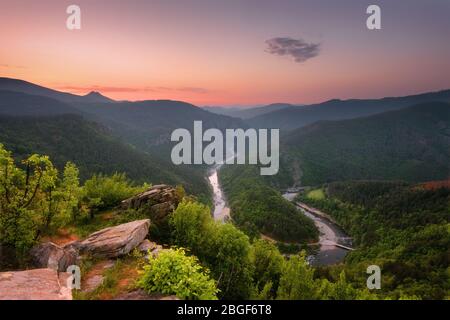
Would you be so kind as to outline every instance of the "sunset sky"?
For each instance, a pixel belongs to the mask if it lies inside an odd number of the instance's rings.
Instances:
[[[450,88],[450,0],[365,1],[361,0],[320,1],[282,0],[161,0],[155,1],[75,0],[1,1],[0,12],[0,76],[17,78],[60,90],[80,94],[95,90],[115,99],[141,100],[148,99],[166,99],[181,100],[200,105],[259,105],[277,102],[306,103],[318,102],[333,98],[362,98],[404,95]],[[371,4],[379,4],[382,11],[382,30],[374,31],[366,29],[366,7]],[[66,28],[66,7],[74,3],[81,7],[82,30],[71,31]]]

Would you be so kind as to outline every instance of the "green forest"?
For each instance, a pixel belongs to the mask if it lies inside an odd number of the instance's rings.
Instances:
[[[65,114],[42,117],[30,116],[0,116],[0,140],[13,154],[19,160],[25,159],[34,153],[44,154],[50,156],[56,168],[62,170],[66,162],[70,161],[78,166],[80,173],[80,179],[83,181],[95,174],[113,174],[117,172],[126,173],[129,178],[139,183],[151,181],[155,184],[163,182],[173,184],[183,184],[187,191],[201,196],[204,201],[209,201],[209,188],[203,177],[203,172],[186,167],[181,168],[175,166],[169,161],[165,161],[153,152],[144,152],[112,135],[109,129],[97,123],[87,120],[79,115]]]
[[[81,299],[93,299],[107,293],[112,295],[123,272],[131,267],[137,269],[139,276],[134,286],[150,293],[154,292],[173,294],[186,299],[375,299],[378,297],[364,289],[356,289],[346,279],[345,271],[341,272],[337,281],[333,282],[316,276],[316,271],[307,264],[304,252],[285,258],[274,244],[257,238],[251,238],[231,223],[216,222],[212,217],[210,208],[180,191],[180,196],[184,197],[176,210],[170,215],[167,228],[159,233],[159,239],[165,238],[167,250],[156,258],[146,261],[137,253],[119,260],[113,269],[108,270],[106,283],[89,295],[75,292],[75,297]],[[121,200],[148,188],[149,184],[136,185],[122,174],[106,175],[95,175],[81,184],[78,167],[69,161],[62,172],[58,171],[48,156],[35,154],[17,164],[10,152],[0,145],[0,201],[1,205],[0,234],[0,245],[14,248],[19,258],[26,256],[27,251],[44,237],[56,233],[59,228],[68,228],[81,235],[93,228],[97,229],[146,217],[146,211],[130,210],[123,212],[117,206]],[[105,213],[110,214],[111,209],[116,210],[113,220],[103,219]],[[90,262],[85,261],[82,267],[87,268]]]
[[[405,182],[361,181],[329,183],[298,196],[297,200],[322,210],[332,216],[352,237],[358,249],[348,254],[343,265],[325,267],[318,270],[319,274],[327,275],[336,274],[341,270],[346,270],[347,280],[354,284],[361,283],[360,271],[363,266],[371,264],[379,265],[383,273],[381,289],[379,295],[383,297],[397,299],[404,295],[421,299],[448,299],[450,290],[449,281],[450,215],[450,190],[446,188],[430,188],[425,185],[410,184]],[[317,197],[319,189],[325,197]]]
[[[284,199],[278,191],[268,186],[258,172],[259,169],[255,166],[247,166],[241,165],[235,166],[229,165],[220,170],[219,175],[223,188],[228,200],[233,221],[250,236],[259,238],[260,234],[273,238],[281,242],[296,243],[305,243],[316,239],[318,233],[312,221],[304,216],[296,209],[294,205]]]

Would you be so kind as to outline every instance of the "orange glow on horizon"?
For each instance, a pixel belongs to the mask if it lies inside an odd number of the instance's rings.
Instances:
[[[450,88],[450,72],[442,72],[450,69],[450,48],[445,33],[439,34],[432,29],[423,28],[413,32],[410,25],[387,23],[387,31],[369,32],[361,25],[359,13],[364,7],[356,2],[343,17],[323,4],[311,4],[309,8],[296,1],[266,3],[257,8],[244,4],[218,3],[200,7],[199,1],[188,1],[175,5],[169,1],[132,2],[128,4],[118,1],[78,1],[82,11],[82,30],[70,31],[65,28],[67,2],[48,0],[36,2],[19,0],[4,5],[3,11],[9,13],[0,19],[0,37],[4,50],[0,50],[0,76],[21,79],[58,90],[79,94],[97,91],[116,100],[168,99],[185,101],[197,105],[261,105],[279,102],[298,104],[315,103],[335,98],[374,98],[405,95]],[[286,35],[321,44],[320,55],[298,64],[289,57],[266,53],[265,42],[269,38]]]

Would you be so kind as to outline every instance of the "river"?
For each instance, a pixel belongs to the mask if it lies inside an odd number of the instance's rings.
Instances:
[[[313,220],[320,234],[319,237],[319,242],[320,248],[317,253],[308,257],[308,259],[311,265],[330,265],[342,262],[349,250],[334,246],[333,242],[351,247],[351,240],[345,232],[336,224],[326,219],[299,207],[298,208],[304,215]],[[213,216],[215,220],[225,222],[230,219],[230,209],[227,205],[226,199],[218,178],[218,172],[223,164],[220,164],[213,167],[210,171],[208,176],[208,180],[213,190],[213,195],[214,207]],[[297,193],[286,193],[282,196],[292,202],[297,194]]]
[[[230,213],[230,209],[227,205],[227,202],[223,190],[222,190],[218,176],[218,172],[224,163],[229,163],[229,161],[236,157],[236,153],[231,152],[233,155],[229,157],[222,163],[217,164],[211,168],[208,174],[208,180],[213,190],[213,197],[214,205],[213,218],[217,221],[226,222],[231,219]]]
[[[304,215],[313,220],[319,232],[319,240],[320,250],[315,254],[310,256],[308,260],[310,261],[311,265],[329,265],[338,263],[343,261],[348,252],[348,250],[335,246],[334,243],[344,245],[350,247],[352,246],[352,241],[342,228],[329,220],[297,206],[297,207]],[[285,193],[283,197],[292,202],[297,194],[298,193]]]
[[[220,221],[224,222],[230,219],[230,208],[227,206],[225,197],[218,178],[218,171],[222,165],[217,165],[211,169],[210,174],[209,172],[208,180],[213,190],[213,195],[214,207],[213,216],[216,221]]]

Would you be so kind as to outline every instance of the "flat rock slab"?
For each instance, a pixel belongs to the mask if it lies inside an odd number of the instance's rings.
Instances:
[[[142,220],[139,220],[100,230],[92,234],[86,239],[80,243],[80,251],[83,253],[88,253],[94,255],[95,257],[112,258],[127,254],[141,243],[145,239],[148,234],[150,223],[150,219],[146,219]]]
[[[23,271],[7,272],[0,273],[0,300],[72,300],[72,291],[67,286],[67,279],[71,276],[67,273],[57,273],[57,271],[47,268],[43,269],[35,269]]]

